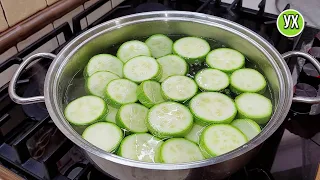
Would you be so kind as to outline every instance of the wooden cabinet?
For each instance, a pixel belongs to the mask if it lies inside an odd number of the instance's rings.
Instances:
[[[8,27],[8,26],[7,22],[3,13],[3,10],[1,4],[0,5],[0,32],[1,32],[7,29]]]
[[[5,14],[5,16],[10,27],[27,18],[39,11],[43,9],[47,6],[46,0],[1,0],[1,3],[3,7]]]

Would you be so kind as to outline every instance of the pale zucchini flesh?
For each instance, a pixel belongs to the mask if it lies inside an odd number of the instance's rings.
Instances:
[[[165,102],[160,104],[159,104],[152,107],[149,111],[147,119],[147,126],[150,132],[155,136],[161,138],[180,137],[184,137],[191,129],[193,125],[193,117],[188,108],[178,103],[172,102]]]
[[[244,92],[263,93],[264,93],[265,89],[266,89],[267,83],[265,79],[261,73],[256,70],[248,68],[243,68],[245,69],[240,69],[233,72],[230,78],[231,79],[230,88],[234,93],[239,94],[243,93]]]
[[[245,57],[239,52],[235,50],[227,48],[219,48],[213,50],[207,55],[206,59],[206,63],[212,68],[220,70],[227,73],[230,73],[238,69],[242,68],[245,64]]]
[[[196,37],[185,37],[178,40],[174,43],[173,48],[174,53],[185,59],[188,63],[193,64],[199,63],[203,62],[206,56],[209,52],[210,50],[210,46],[206,40]]]
[[[229,152],[243,145],[247,142],[247,138],[246,137],[241,131],[234,127],[230,125],[224,124],[214,124],[205,128],[201,134],[200,139],[200,146],[201,150],[205,152],[204,155],[210,157],[206,157],[208,158],[218,156]]]
[[[197,93],[198,89],[198,87],[194,80],[188,77],[184,76],[172,76],[168,78],[161,84],[161,90],[164,97],[168,100],[176,101],[181,102],[186,101],[191,98]]]
[[[138,134],[134,134],[130,135],[123,139],[120,146],[118,151],[118,155],[126,158],[139,161],[150,162],[159,162],[158,157],[157,157],[160,150],[160,148],[163,143],[163,141],[158,138],[147,133],[136,133]]]
[[[199,139],[202,131],[204,130],[205,126],[202,126],[198,124],[194,123],[194,124],[191,130],[185,137],[187,139],[197,144],[199,144]]]
[[[186,75],[188,71],[188,65],[184,59],[176,55],[168,55],[157,59],[158,63],[161,65],[162,72],[162,76],[159,82],[163,82],[166,79],[171,76],[178,75]]]
[[[162,96],[161,93],[161,88],[160,83],[159,83],[155,81],[147,80],[149,81],[145,81],[140,84],[137,90],[137,94],[139,102],[145,106],[149,108],[150,108],[155,105],[161,103],[165,101]]]
[[[160,150],[160,158],[162,162],[171,164],[174,163],[183,163],[188,162],[199,161],[204,159],[204,157],[201,152],[199,147],[194,143],[190,141],[183,138],[173,138],[164,142]]]
[[[107,105],[104,100],[98,97],[94,96],[83,96],[70,102],[65,109],[64,114],[67,120],[71,123],[75,125],[88,125],[93,123],[99,120],[107,114],[108,110]]]
[[[101,55],[97,55],[91,58],[85,69],[84,73],[87,78],[97,72],[102,71],[107,71],[115,74],[119,76],[119,77],[123,77],[122,71],[123,67],[123,62],[121,61],[116,57],[112,55],[108,54],[99,54]]]
[[[154,79],[155,80],[159,80],[161,77],[162,72],[161,69],[160,65],[158,63],[154,58],[145,56],[141,56],[130,59],[124,66],[123,71],[125,78],[138,83],[148,80]]]
[[[254,121],[261,125],[266,124],[269,120],[272,114],[272,104],[271,100],[267,98],[262,95],[255,93],[242,93],[242,94],[236,97],[235,102],[236,105],[238,110],[238,114],[239,118],[255,120]]]
[[[116,115],[118,111],[118,109],[113,107],[109,105],[108,106],[108,111],[109,111],[106,117],[105,118],[105,119],[107,122],[116,123]]]
[[[173,41],[168,37],[162,34],[155,34],[157,35],[153,35],[146,40],[145,42],[149,48],[153,57],[156,58],[158,58],[172,53],[172,51]]]
[[[95,73],[89,77],[88,78],[86,82],[86,87],[89,93],[93,95],[98,96],[102,98],[104,98],[105,94],[105,89],[108,83],[112,81],[112,80],[119,79],[120,77],[110,72],[97,72]]]
[[[125,63],[129,60],[135,57],[142,56],[151,56],[151,54],[150,50],[147,45],[143,42],[136,40],[131,40],[133,41],[128,41],[122,44],[119,48],[117,53],[117,57],[122,61]]]
[[[256,136],[261,132],[261,128],[260,127],[255,121],[248,119],[239,119],[235,120],[230,124],[237,128],[244,134],[245,134],[248,140],[250,140],[254,138]]]
[[[228,87],[229,85],[229,78],[227,74],[219,70],[215,69],[211,69],[207,68],[209,69],[204,69],[197,73],[195,77],[195,80],[199,87],[201,89],[205,91],[220,91]]]
[[[83,138],[95,146],[108,152],[114,152],[120,144],[123,137],[123,133],[121,129],[119,127],[112,123],[104,122],[100,122],[95,124],[94,124],[86,128],[82,135]]]
[[[128,104],[121,106],[121,107],[117,113],[116,119],[116,123],[118,126],[123,128],[130,132],[137,133],[141,133],[148,132],[147,126],[146,126],[145,122],[147,117],[148,109],[148,108],[136,103],[131,103],[133,104]]]
[[[224,123],[228,124],[229,123],[233,120],[237,113],[237,110],[235,105],[232,99],[231,99],[227,96],[221,93],[215,92],[202,92],[191,99],[190,104],[189,102],[190,109],[193,114],[196,118],[197,122],[202,125],[216,123]]]
[[[108,104],[116,108],[120,108],[121,105],[132,103],[136,102],[138,100],[137,97],[136,91],[138,86],[133,82],[129,80],[125,79],[117,79],[112,81],[107,85],[106,90],[106,97]]]

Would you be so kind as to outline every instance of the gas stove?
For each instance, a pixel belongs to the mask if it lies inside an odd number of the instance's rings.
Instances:
[[[51,120],[43,103],[22,106],[13,103],[8,95],[8,84],[0,88],[0,159],[1,165],[9,169],[18,175],[26,179],[74,179],[78,180],[93,179],[114,179],[98,170],[86,159],[82,151],[62,134]],[[215,0],[198,1],[192,0],[149,1],[131,0],[125,1],[116,8],[107,13],[87,27],[82,30],[80,21],[107,2],[105,0],[101,0],[79,14],[72,19],[73,30],[67,22],[63,24],[0,65],[0,74],[15,64],[19,64],[36,49],[57,36],[63,34],[66,42],[51,53],[56,54],[69,42],[80,33],[92,27],[114,18],[130,14],[149,11],[172,10],[195,11],[225,18],[243,25],[259,34],[271,43],[281,53],[292,50],[302,50],[320,59],[320,30],[307,25],[303,33],[294,38],[286,38],[279,33],[276,27],[276,15],[265,13],[266,0],[261,0],[257,11],[242,7],[242,0],[235,0],[230,4]],[[320,155],[313,152],[320,152],[320,137],[319,133],[320,129],[320,109],[319,105],[309,105],[294,103],[285,121],[281,126],[263,145],[258,155],[246,166],[228,178],[230,180],[250,180],[257,179],[262,180],[279,179],[314,179]],[[303,59],[293,58],[287,62],[291,70],[295,85],[295,91],[296,95],[313,96],[320,95],[320,77],[311,64],[305,64]],[[51,61],[46,59],[40,59],[21,75],[17,90],[19,95],[26,97],[37,95],[42,95],[44,78]],[[295,135],[299,142],[297,148],[301,151],[293,152],[292,157],[300,156],[301,162],[293,162],[287,159],[288,163],[293,163],[292,168],[283,170],[283,164],[286,160],[281,159],[282,140],[286,138],[288,133]],[[289,4],[284,9],[291,8]]]

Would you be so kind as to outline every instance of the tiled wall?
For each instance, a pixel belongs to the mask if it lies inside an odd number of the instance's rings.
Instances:
[[[103,15],[107,13],[106,12],[111,10],[112,9],[112,4],[114,4],[110,2],[112,1],[109,1],[95,11],[88,16],[87,17],[87,22],[89,26],[91,24]],[[86,9],[90,7],[93,4],[99,0],[92,0],[90,1],[89,1],[84,4],[84,8]],[[114,7],[116,7],[116,5],[113,6]]]
[[[60,0],[46,0],[47,4],[47,5],[51,5]]]
[[[69,22],[72,28],[72,24],[71,22],[72,18],[92,5],[99,0],[91,0],[80,6],[67,14],[61,18],[48,25],[44,28],[31,36],[25,40],[17,44],[17,46],[13,47],[4,53],[0,55],[0,63],[6,60],[25,48],[26,47],[56,28],[60,25],[65,22]],[[125,0],[113,0],[107,2],[101,7],[92,13],[81,22],[82,29],[84,28],[108,12],[113,8],[114,8]],[[42,46],[32,53],[31,55],[40,52],[50,52],[57,48],[60,45],[65,42],[64,37],[58,36]],[[17,68],[17,65],[9,69],[5,72],[0,74],[0,88],[4,85],[9,82],[14,72]],[[52,3],[58,0],[46,0],[47,3]],[[1,12],[0,14],[0,25],[1,23]]]
[[[27,18],[39,11],[47,7],[47,3],[46,0],[0,0],[6,20],[8,24],[10,27]]]
[[[1,32],[7,29],[8,28],[8,24],[5,18],[3,10],[1,3],[0,4],[0,32]]]
[[[60,26],[62,24],[66,22],[68,22],[72,30],[73,26],[72,25],[72,18],[83,11],[84,11],[84,6],[82,5],[78,7],[72,11],[68,13],[61,18],[53,22],[53,23],[54,28],[56,28]],[[63,36],[57,36],[59,44],[63,44],[65,41]],[[87,25],[87,23],[85,19],[83,19],[83,21],[81,23],[82,28],[86,27]]]

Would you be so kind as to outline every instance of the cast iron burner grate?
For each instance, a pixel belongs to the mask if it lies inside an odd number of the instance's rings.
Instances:
[[[56,179],[60,180],[69,179],[83,180],[92,179],[112,179],[101,172],[89,163],[79,149],[70,141],[55,127],[46,110],[44,104],[21,106],[12,102],[7,93],[8,84],[0,88],[0,160],[1,164],[10,169],[19,175],[27,179]],[[12,66],[21,63],[23,58],[27,56],[47,42],[61,34],[65,37],[66,43],[62,44],[55,50],[52,53],[56,54],[69,42],[80,33],[92,27],[114,18],[134,13],[155,10],[186,10],[200,12],[225,18],[241,24],[253,30],[266,39],[277,48],[280,53],[295,49],[301,46],[303,41],[309,41],[314,37],[318,30],[306,26],[304,33],[295,39],[283,37],[277,30],[275,24],[276,16],[264,12],[266,0],[260,2],[258,11],[249,9],[242,7],[242,0],[234,0],[232,4],[222,3],[221,0],[207,0],[204,2],[193,0],[162,0],[157,3],[138,0],[127,0],[82,30],[79,22],[107,2],[109,0],[100,0],[93,5],[76,16],[72,19],[73,31],[68,23],[63,24],[37,41],[7,60],[0,64],[0,74]],[[260,153],[251,163],[229,178],[229,180],[234,180],[273,179],[269,172],[285,127],[282,125],[264,144],[261,149]],[[43,78],[47,69],[51,62],[47,60],[41,60],[35,64],[22,75],[19,82],[18,94],[22,96],[29,96],[42,94]],[[308,81],[309,77],[307,74],[304,80]],[[289,8],[288,4],[285,9]]]

